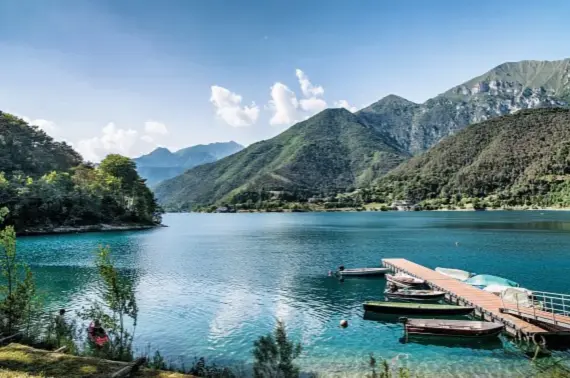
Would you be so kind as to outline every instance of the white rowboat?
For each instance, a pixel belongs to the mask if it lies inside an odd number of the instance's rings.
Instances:
[[[464,281],[468,279],[472,276],[472,273],[462,270],[459,269],[443,268],[438,267],[434,270],[444,275],[451,277],[460,281]]]
[[[385,275],[388,282],[392,283],[397,286],[403,288],[412,288],[424,285],[426,281],[411,276],[403,273],[399,273],[395,275]]]

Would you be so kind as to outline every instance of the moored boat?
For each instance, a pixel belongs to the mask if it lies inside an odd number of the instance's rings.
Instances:
[[[474,307],[461,306],[442,304],[414,303],[386,302],[387,301],[371,301],[363,303],[364,310],[373,312],[389,314],[409,314],[442,315],[466,315],[474,311]]]
[[[484,288],[491,285],[497,285],[509,287],[519,287],[519,284],[515,282],[501,277],[490,275],[477,275],[470,278],[464,282],[475,287]]]
[[[478,338],[485,337],[495,337],[499,335],[504,328],[504,324],[493,322],[480,321],[460,320],[434,319],[412,319],[402,318],[401,320],[404,324],[405,330],[408,335],[438,336]]]
[[[406,288],[416,288],[424,285],[426,281],[411,276],[403,273],[399,273],[395,275],[386,274],[387,281],[399,287]]]
[[[386,298],[392,299],[396,299],[410,301],[431,301],[440,300],[445,297],[445,292],[440,291],[428,290],[401,289],[393,290],[387,289],[384,293]]]
[[[370,276],[383,275],[390,272],[390,268],[356,268],[354,269],[349,269],[339,270],[338,273],[342,276]]]
[[[460,281],[464,281],[468,279],[473,276],[473,274],[469,272],[462,270],[458,269],[446,268],[436,267],[435,270],[436,271],[442,274],[458,280]]]

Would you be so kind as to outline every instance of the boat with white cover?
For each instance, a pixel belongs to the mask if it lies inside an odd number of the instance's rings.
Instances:
[[[464,281],[468,279],[473,276],[473,274],[469,272],[462,270],[459,269],[445,268],[438,267],[434,270],[444,275],[451,277],[460,281]]]

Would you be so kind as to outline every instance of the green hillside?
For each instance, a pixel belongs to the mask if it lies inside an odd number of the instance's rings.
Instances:
[[[0,209],[6,208],[10,211],[4,219],[4,223],[14,225],[18,232],[50,232],[59,227],[71,227],[97,225],[102,223],[109,224],[127,223],[152,224],[159,219],[159,209],[152,194],[136,171],[134,161],[118,155],[110,155],[102,161],[98,168],[83,163],[81,156],[65,143],[56,142],[43,131],[9,114],[0,112]]]
[[[18,171],[34,177],[47,173],[54,170],[68,170],[82,162],[82,157],[64,142],[56,142],[42,130],[34,126],[30,126],[18,118],[6,113],[0,112],[0,172],[10,175]]]
[[[170,209],[180,209],[187,210],[199,205],[226,202],[231,202],[236,195],[241,194],[240,201],[247,197],[244,193],[264,191],[288,191],[294,196],[306,196],[346,191],[356,186],[368,185],[375,179],[396,166],[409,156],[390,139],[360,121],[357,116],[344,109],[328,109],[302,122],[298,123],[276,137],[269,140],[258,142],[239,152],[216,162],[196,167],[175,178],[165,181],[156,188],[155,193],[160,203]]]
[[[379,181],[375,189],[376,193],[386,198],[411,200],[415,202],[438,199],[440,204],[459,204],[473,198],[485,199],[487,206],[514,206],[518,205],[557,206],[570,206],[570,111],[565,109],[536,109],[522,111],[470,126],[452,136],[447,138],[424,154],[412,159],[393,170]]]

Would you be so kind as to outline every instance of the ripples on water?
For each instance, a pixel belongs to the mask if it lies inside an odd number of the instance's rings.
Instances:
[[[570,284],[566,277],[570,267],[570,214],[559,212],[463,212],[423,213],[271,214],[168,214],[164,219],[169,228],[140,232],[71,235],[19,238],[19,249],[36,273],[38,284],[52,310],[62,306],[76,309],[98,293],[99,287],[93,263],[94,251],[98,244],[110,245],[119,264],[135,281],[140,309],[136,343],[141,350],[149,343],[176,362],[180,356],[190,362],[198,355],[223,364],[250,362],[253,340],[272,330],[277,319],[285,320],[291,337],[304,343],[304,351],[299,363],[308,371],[323,371],[340,376],[359,375],[368,368],[368,355],[397,360],[398,366],[408,366],[427,376],[464,376],[507,377],[533,373],[529,363],[514,352],[507,339],[488,345],[466,345],[401,343],[402,327],[397,322],[363,320],[362,301],[382,298],[385,279],[347,279],[342,283],[326,274],[341,264],[348,266],[377,266],[383,257],[403,257],[428,266],[452,267],[507,277],[526,287],[555,292],[570,292]],[[341,319],[348,319],[350,326],[344,330],[338,326]]]

